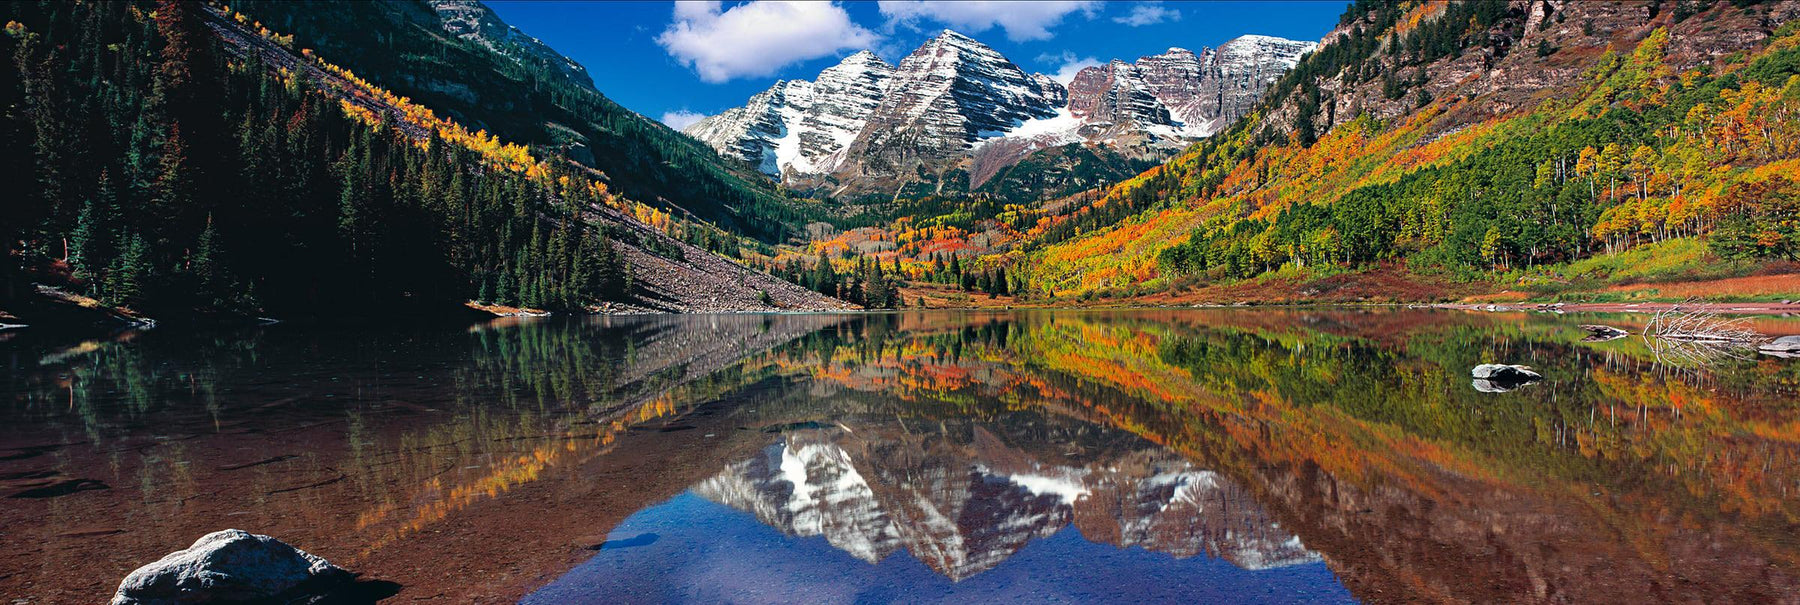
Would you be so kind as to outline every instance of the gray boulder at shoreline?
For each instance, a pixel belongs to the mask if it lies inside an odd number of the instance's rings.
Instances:
[[[1800,335],[1792,335],[1776,338],[1760,345],[1759,350],[1765,354],[1781,357],[1789,357],[1800,356]]]
[[[112,600],[112,605],[173,605],[177,604],[258,602],[307,603],[351,582],[354,574],[269,536],[257,535],[234,528],[204,535],[187,549],[174,552],[129,574],[121,583]]]
[[[1481,364],[1472,369],[1472,378],[1491,380],[1524,381],[1542,380],[1542,375],[1532,370],[1529,366],[1498,364]]]
[[[1471,374],[1474,379],[1471,384],[1477,391],[1493,393],[1507,392],[1521,386],[1539,381],[1544,377],[1527,366],[1500,364],[1480,364],[1473,368]]]

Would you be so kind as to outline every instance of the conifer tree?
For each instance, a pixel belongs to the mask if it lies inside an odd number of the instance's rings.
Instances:
[[[108,270],[105,300],[124,305],[130,305],[139,301],[144,294],[145,286],[150,274],[149,247],[142,236],[134,233],[129,237],[122,253],[114,261]]]
[[[69,235],[70,254],[67,260],[73,269],[76,279],[92,283],[101,276],[105,260],[111,256],[111,227],[117,208],[116,194],[109,174],[102,170],[95,194],[87,198],[77,219],[76,225]]]
[[[233,305],[234,293],[237,285],[229,278],[223,264],[222,253],[216,225],[209,216],[205,229],[201,233],[187,271],[194,276],[197,287],[196,296],[201,307],[217,310],[225,310]]]

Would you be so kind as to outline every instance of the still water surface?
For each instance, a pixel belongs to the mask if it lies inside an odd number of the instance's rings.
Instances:
[[[1386,310],[1157,311],[603,317],[350,330],[282,326],[204,333],[156,330],[76,342],[17,331],[0,346],[0,594],[37,603],[97,603],[132,569],[226,526],[272,535],[400,588],[393,601],[570,603],[663,602],[1795,602],[1800,589],[1800,362],[1750,354],[1668,351],[1640,338],[1586,343],[1576,324],[1602,322],[1632,328],[1635,317]],[[1546,379],[1522,386],[1471,383],[1468,369],[1486,361],[1533,365]],[[1765,318],[1756,325],[1769,333],[1800,333],[1796,321]]]

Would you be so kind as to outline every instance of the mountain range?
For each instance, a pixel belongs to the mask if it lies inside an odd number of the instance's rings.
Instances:
[[[967,171],[970,188],[979,188],[999,171],[1040,150],[1075,142],[1106,145],[1139,157],[1160,158],[1240,117],[1263,91],[1317,44],[1263,36],[1244,36],[1199,53],[1177,48],[1130,63],[1118,61],[1081,70],[1067,86],[1043,74],[1026,72],[989,46],[947,29],[892,66],[867,50],[855,53],[811,80],[783,80],[739,106],[700,121],[683,130],[728,157],[741,160],[795,188],[829,187],[833,194],[891,189],[919,172]]]
[[[977,40],[946,30],[895,63],[856,52],[811,80],[786,81],[681,133],[618,105],[596,88],[583,67],[471,0],[294,3],[246,0],[227,9],[171,0],[123,3],[8,3],[0,51],[15,57],[0,80],[0,134],[21,143],[0,153],[0,177],[27,185],[1,223],[7,255],[0,291],[10,314],[42,292],[64,293],[65,308],[265,316],[420,304],[588,311],[599,309],[743,310],[970,303],[970,292],[1046,304],[1157,296],[1166,301],[1448,299],[1520,286],[1540,297],[1617,287],[1664,297],[1641,282],[1747,279],[1739,296],[1792,298],[1793,282],[1752,277],[1789,274],[1800,253],[1797,113],[1799,0],[1643,2],[1357,0],[1318,44],[1249,35],[1198,53],[1179,50],[1087,68],[1066,83],[1025,70]],[[23,324],[35,310],[0,319]]]

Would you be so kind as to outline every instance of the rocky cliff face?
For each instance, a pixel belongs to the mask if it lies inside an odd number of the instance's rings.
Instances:
[[[1317,43],[1296,41],[1266,36],[1251,35],[1237,38],[1208,53],[1207,60],[1202,63],[1202,86],[1199,95],[1185,102],[1178,102],[1177,115],[1191,116],[1194,121],[1204,118],[1218,120],[1215,131],[1247,113],[1267,88],[1298,63],[1300,58],[1318,48]],[[1155,78],[1149,78],[1152,85],[1159,85]],[[1146,70],[1154,73],[1154,66]]]
[[[1434,99],[1464,99],[1450,118],[1437,120],[1427,136],[1432,138],[1518,109],[1530,107],[1582,84],[1596,57],[1608,51],[1628,53],[1655,29],[1668,28],[1670,67],[1679,71],[1702,65],[1717,65],[1734,53],[1754,47],[1780,24],[1800,17],[1800,1],[1772,0],[1749,10],[1724,2],[1686,2],[1684,11],[1703,11],[1691,18],[1679,19],[1676,4],[1649,1],[1505,0],[1506,15],[1484,31],[1473,33],[1467,50],[1426,63],[1410,59],[1416,50],[1393,48],[1391,40],[1379,44],[1367,63],[1369,73],[1379,72],[1382,77],[1358,76],[1348,69],[1318,79],[1321,105],[1314,124],[1321,133],[1362,113],[1383,120],[1403,119]],[[1291,95],[1271,107],[1259,125],[1284,134],[1292,128],[1300,101],[1299,95]],[[1323,39],[1326,46],[1351,42],[1353,30],[1374,28],[1375,11],[1346,22]],[[1443,17],[1446,5],[1433,4],[1415,9],[1419,23],[1430,23]],[[1391,82],[1403,84],[1390,94]]]
[[[745,161],[797,187],[831,184],[838,190],[886,190],[924,173],[968,170],[970,187],[978,187],[1001,170],[1040,150],[1076,142],[1111,145],[1135,157],[1160,157],[1194,139],[1209,135],[1246,112],[1264,90],[1317,45],[1263,36],[1244,36],[1201,54],[1177,48],[1131,63],[1120,61],[1082,71],[1067,88],[1045,75],[1026,72],[991,48],[948,29],[891,67],[865,50],[824,71],[816,81],[783,81],[738,107],[689,126],[686,132],[727,155]]]
[[[1199,53],[1177,48],[1130,63],[1115,60],[1106,65],[1084,69],[1070,82],[1066,110],[1055,119],[1029,122],[999,138],[982,142],[975,148],[970,169],[971,185],[979,187],[1003,169],[1041,150],[1074,142],[1092,142],[1110,145],[1130,158],[1158,159],[1196,139],[1214,134],[1249,111],[1267,89],[1317,44],[1263,36],[1242,36],[1213,49],[1204,49]]]
[[[1208,136],[1246,113],[1268,86],[1299,62],[1300,57],[1316,48],[1317,44],[1263,36],[1243,36],[1225,43],[1217,49],[1204,49],[1198,54],[1178,47],[1131,63],[1116,60],[1104,66],[1087,68],[1078,74],[1070,86],[1069,113],[1082,120],[1085,138],[1143,133],[1155,138],[1178,140]]]
[[[1115,60],[1103,67],[1091,67],[1083,70],[1071,81],[1069,111],[1074,116],[1080,118],[1093,127],[1134,127],[1138,125],[1166,125],[1174,122],[1169,108],[1145,87],[1135,65]],[[1189,62],[1190,71],[1198,65]]]

